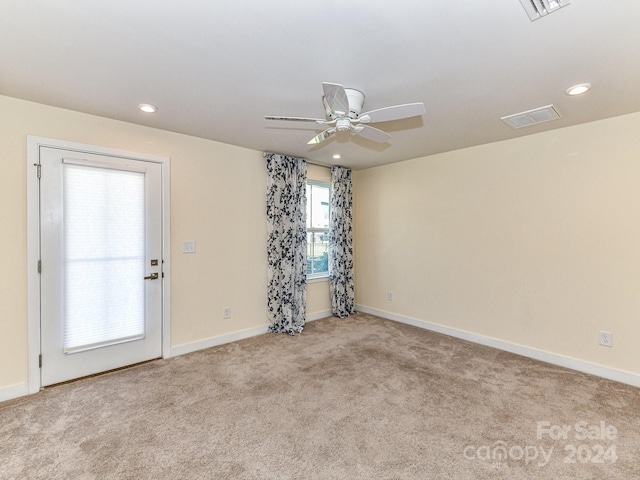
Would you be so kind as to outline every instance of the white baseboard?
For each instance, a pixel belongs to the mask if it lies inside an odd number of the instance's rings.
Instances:
[[[356,310],[390,320],[411,325],[464,340],[498,349],[574,370],[627,384],[636,387],[640,387],[640,375],[616,369],[558,354],[533,348],[466,331],[429,322],[360,305],[356,305]]]
[[[264,325],[251,328],[209,338],[171,347],[171,357],[185,354],[212,347],[221,345],[260,335],[267,333],[268,325]]]
[[[268,332],[268,325],[265,325],[213,337],[172,347],[171,352],[172,357],[189,353],[204,349],[213,347],[264,334]],[[309,322],[333,316],[331,310],[326,310],[307,315],[305,320]]]
[[[317,320],[322,319],[333,316],[332,310],[325,310],[318,312],[312,313],[306,316],[306,322],[314,321]]]
[[[28,395],[29,393],[28,383],[24,383],[15,385],[7,387],[0,388],[0,402],[2,402],[24,396]]]

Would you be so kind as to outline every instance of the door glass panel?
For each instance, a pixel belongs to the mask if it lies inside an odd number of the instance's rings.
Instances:
[[[63,348],[65,353],[73,353],[103,346],[145,338],[145,287],[143,278],[145,274],[145,181],[143,172],[110,169],[84,165],[63,164],[63,252],[64,274],[63,296],[64,336]]]

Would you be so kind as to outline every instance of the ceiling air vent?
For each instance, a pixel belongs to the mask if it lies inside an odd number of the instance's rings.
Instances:
[[[550,121],[555,120],[560,118],[560,114],[553,105],[543,107],[503,117],[500,119],[512,128],[516,129]]]
[[[521,3],[528,15],[531,21],[534,21],[565,6],[570,4],[572,0],[520,0]]]

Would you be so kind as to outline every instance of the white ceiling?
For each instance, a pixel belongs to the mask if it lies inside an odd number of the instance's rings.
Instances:
[[[518,0],[397,0],[327,0],[311,2],[296,0],[81,0],[0,0],[0,94],[201,137],[253,149],[294,155],[325,164],[337,163],[358,169],[510,138],[614,116],[640,111],[640,0],[595,1],[573,0],[570,5],[532,23]],[[394,136],[388,144],[377,144],[362,138],[341,135],[318,146],[307,146],[307,141],[322,129],[318,125],[263,120],[265,115],[324,117],[321,82],[339,83],[365,92],[365,111],[397,104],[423,101],[427,111],[423,117],[375,125]],[[554,103],[562,119],[518,130],[507,127],[499,117]],[[568,97],[563,91],[572,84],[590,82],[594,88],[580,97]],[[135,106],[142,102],[156,104],[160,110],[154,115],[140,113]],[[337,162],[330,157],[336,152],[344,156]]]

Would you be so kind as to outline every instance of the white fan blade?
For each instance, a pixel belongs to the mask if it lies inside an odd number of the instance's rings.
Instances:
[[[274,120],[295,121],[314,122],[321,123],[325,123],[326,121],[327,120],[320,119],[301,117],[296,117],[274,116],[265,116],[265,119],[270,120]]]
[[[393,137],[385,132],[381,130],[371,126],[367,125],[359,125],[353,128],[355,133],[363,137],[378,143],[385,143]]]
[[[366,112],[360,115],[361,120],[366,116],[370,118],[369,122],[362,122],[365,123],[372,123],[390,121],[413,117],[423,115],[426,111],[424,103],[420,102],[419,103],[415,103],[386,107]]]
[[[338,116],[343,116],[349,114],[349,104],[346,92],[342,85],[329,83],[323,83],[324,97],[327,105],[328,105],[332,112],[338,114]]]
[[[317,135],[308,142],[309,145],[318,144],[324,141],[336,132],[336,128],[332,127],[324,131]]]
[[[325,114],[326,118],[334,118],[335,116],[331,109],[331,108],[327,102],[325,95],[324,97],[323,95],[322,100],[323,106],[325,110]]]

